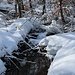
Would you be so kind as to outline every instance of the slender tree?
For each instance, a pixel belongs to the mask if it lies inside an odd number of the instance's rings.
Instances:
[[[15,0],[15,8],[16,18],[17,16],[17,12],[19,13],[19,18],[23,17],[22,16],[21,7],[21,1],[19,0]],[[17,6],[18,6],[18,10],[17,10]]]
[[[46,5],[45,7],[46,2],[47,1],[43,0],[43,9],[42,16],[46,11]]]
[[[63,14],[62,3],[63,0],[59,0],[60,4],[60,8],[61,16],[62,22],[65,23],[65,20]]]
[[[19,17],[20,19],[22,17],[21,6],[21,2],[22,1],[18,0],[18,5]]]
[[[20,0],[21,4],[21,9],[24,10],[23,0]]]
[[[15,16],[17,19],[17,0],[15,0]]]
[[[33,12],[32,7],[32,2],[33,1],[29,0],[29,4],[30,6],[31,12]]]

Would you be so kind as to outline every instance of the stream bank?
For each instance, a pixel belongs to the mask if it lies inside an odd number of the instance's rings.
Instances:
[[[45,56],[46,55],[42,53],[44,52],[40,53],[39,52],[38,53],[39,49],[35,47],[35,45],[29,40],[31,39],[35,39],[36,40],[40,32],[42,33],[46,31],[36,28],[38,29],[32,30],[31,29],[31,33],[30,31],[28,35],[26,38],[23,39],[26,41],[20,41],[18,44],[18,50],[16,51],[14,50],[12,54],[13,56],[12,58],[11,56],[7,57],[9,56],[0,58],[5,62],[6,62],[6,65],[5,65],[7,69],[5,75],[47,75],[47,71],[51,63],[51,60]]]

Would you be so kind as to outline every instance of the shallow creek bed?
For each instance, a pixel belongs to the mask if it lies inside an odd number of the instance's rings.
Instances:
[[[16,52],[15,49],[12,53],[13,56],[9,56],[11,55],[7,54],[8,55],[1,58],[2,60],[2,61],[6,62],[5,68],[6,66],[7,69],[5,75],[47,75],[47,72],[49,67],[51,63],[51,61],[47,56],[46,58],[45,53],[41,52],[43,53],[39,53],[39,48],[38,48],[30,42],[29,41],[27,36],[25,39],[25,42],[24,40],[19,42],[18,45],[18,49]],[[38,36],[35,36],[35,34],[31,37],[29,38],[35,38]],[[31,34],[30,32],[29,34]]]
[[[49,59],[43,54],[38,53],[38,49],[34,50],[30,50],[32,49],[28,48],[28,45],[27,47],[25,43],[20,43],[19,46],[20,44],[19,49],[18,51],[14,51],[13,54],[14,57],[2,57],[2,59],[5,63],[6,61],[6,69],[7,67],[6,74],[4,75],[43,75],[41,74],[46,75],[47,75],[47,71],[49,67],[51,62],[50,59]],[[26,49],[28,50],[25,50]]]

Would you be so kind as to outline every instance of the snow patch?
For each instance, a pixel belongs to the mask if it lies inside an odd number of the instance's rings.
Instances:
[[[6,69],[2,60],[0,58],[0,75],[6,71]]]
[[[75,58],[74,60],[75,54],[75,33],[74,32],[70,32],[70,33],[59,34],[52,36],[47,37],[41,40],[39,44],[40,45],[46,45],[47,55],[45,55],[51,59],[51,57],[55,55],[53,62],[51,64],[49,69],[48,70],[48,74],[46,75],[75,75],[75,70],[74,72],[75,66]]]
[[[4,56],[6,53],[7,51],[10,55],[11,54],[13,50],[17,50],[18,48],[18,46],[17,45],[20,40],[23,40],[23,36],[24,38],[27,34],[33,27],[32,23],[26,20],[26,18],[19,18],[21,19],[17,19],[16,21],[6,28],[0,28],[0,40],[1,38],[0,43],[0,57]]]

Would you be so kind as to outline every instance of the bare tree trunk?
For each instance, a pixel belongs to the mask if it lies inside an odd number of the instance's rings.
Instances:
[[[15,0],[15,16],[17,19],[17,0]]]
[[[61,17],[63,23],[65,23],[65,20],[63,14],[62,5],[62,1],[64,0],[59,0],[60,4],[60,5]]]
[[[32,2],[33,1],[29,0],[29,4],[30,6],[31,12],[33,12],[32,7]]]
[[[46,2],[47,1],[43,0],[43,9],[42,16],[46,11],[46,5],[45,7]]]
[[[21,9],[24,10],[23,0],[20,0],[21,4]]]
[[[15,0],[15,15],[17,18],[17,13],[19,13],[19,18],[23,17],[20,15],[22,15],[21,10],[21,1],[19,0]],[[18,6],[18,11],[17,8],[17,4]]]
[[[22,16],[21,9],[21,4],[20,0],[18,0],[18,6],[19,18],[23,17]]]

